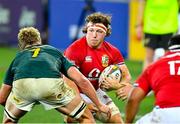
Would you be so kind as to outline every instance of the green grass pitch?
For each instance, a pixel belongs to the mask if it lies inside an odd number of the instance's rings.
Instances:
[[[53,110],[45,111],[43,107],[40,105],[38,105],[34,107],[32,111],[28,112],[19,122],[20,123],[63,123],[63,119],[60,113],[59,113],[55,110]],[[3,78],[5,74],[5,72],[10,63],[15,55],[17,51],[17,49],[15,48],[0,47],[0,80],[1,84],[3,82]],[[146,113],[151,111],[153,107],[154,100],[153,96],[148,96],[142,103],[139,110],[137,117],[136,115],[136,119],[137,119]],[[142,62],[141,62],[126,60],[126,63],[129,69],[132,76],[132,80],[133,82],[136,78],[141,72],[142,66]],[[117,99],[114,93],[115,92],[110,92],[108,93],[115,103],[119,108],[122,113],[122,114],[124,118],[124,112],[126,101],[122,101]],[[3,114],[3,106],[0,106],[0,123],[2,122]]]

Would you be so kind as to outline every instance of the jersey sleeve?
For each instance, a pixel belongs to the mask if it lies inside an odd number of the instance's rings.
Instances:
[[[13,81],[14,77],[14,73],[12,69],[13,63],[14,62],[12,62],[9,67],[6,73],[4,80],[4,84],[12,86]]]
[[[124,60],[124,59],[120,51],[116,48],[114,48],[114,54],[112,55],[114,55],[113,59],[114,57],[114,62],[119,65],[121,65],[125,63]]]
[[[136,86],[137,86],[143,89],[146,94],[149,92],[150,92],[151,88],[151,87],[148,77],[149,79],[148,73],[148,69],[146,69],[138,78],[136,81]]]
[[[65,56],[73,63],[78,67],[80,67],[82,61],[81,58],[81,54],[79,50],[79,48],[70,47],[66,49],[64,53]]]
[[[62,63],[61,70],[60,70],[64,75],[68,77],[67,73],[68,69],[72,66],[76,66],[70,61],[62,54],[61,61]]]

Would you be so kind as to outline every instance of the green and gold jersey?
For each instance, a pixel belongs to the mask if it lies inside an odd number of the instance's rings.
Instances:
[[[144,31],[145,33],[158,34],[162,34],[173,33],[177,31],[178,29],[178,1],[176,0],[145,0],[147,1],[145,6],[144,19]]]
[[[14,59],[8,69],[4,80],[5,84],[12,85],[12,82],[19,79],[28,78],[58,78],[62,77],[61,73],[62,73],[67,76],[67,69],[68,71],[69,67],[74,66],[69,60],[67,60],[59,50],[49,45],[41,45],[39,46],[35,46],[31,47],[19,52]]]

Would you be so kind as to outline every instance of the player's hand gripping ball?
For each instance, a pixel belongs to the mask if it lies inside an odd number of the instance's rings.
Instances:
[[[121,76],[121,72],[118,65],[110,65],[104,69],[100,75],[99,80],[99,84],[100,88],[101,86],[104,82],[104,78],[107,77],[113,80],[114,80],[114,81],[119,83],[121,79],[122,75]],[[106,91],[106,89],[101,89],[104,90]]]

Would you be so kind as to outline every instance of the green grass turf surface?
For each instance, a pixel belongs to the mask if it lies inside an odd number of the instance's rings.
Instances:
[[[40,105],[38,105],[34,107],[32,111],[28,112],[19,122],[20,123],[62,123],[63,121],[61,114],[54,110],[45,111],[43,107]],[[15,55],[17,51],[17,49],[15,48],[0,47],[0,80],[1,84],[3,82],[3,78],[5,74],[5,72],[10,63]],[[139,109],[138,115],[136,116],[136,120],[137,119],[146,113],[151,111],[153,106],[154,100],[153,96],[148,96],[142,103]],[[132,80],[133,82],[136,78],[141,72],[142,66],[142,62],[126,60],[126,63],[129,69],[132,76]],[[114,93],[115,92],[108,92],[108,93],[115,103],[119,108],[122,113],[122,114],[124,118],[124,113],[125,105],[126,101],[122,101],[117,99]],[[3,114],[3,108],[5,107],[0,106],[0,122],[2,122]]]

